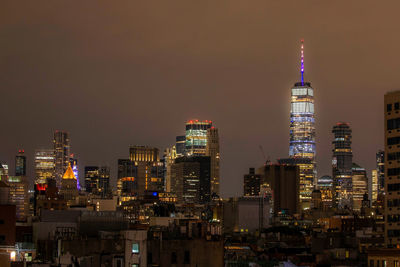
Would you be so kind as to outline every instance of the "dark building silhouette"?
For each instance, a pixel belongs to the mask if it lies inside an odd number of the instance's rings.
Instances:
[[[249,173],[244,175],[244,177],[243,192],[244,196],[258,196],[260,193],[261,179],[261,175],[255,173],[255,168],[249,168]]]
[[[273,201],[274,211],[275,215],[282,211],[287,212],[290,214],[295,214],[300,211],[299,200],[299,186],[300,174],[299,167],[295,165],[270,164],[265,166],[265,180],[264,182],[269,184],[273,192]]]
[[[210,201],[211,189],[211,183],[210,178],[211,168],[210,157],[204,156],[194,156],[190,157],[185,157],[177,158],[172,166],[171,175],[171,191],[176,194],[179,202],[192,203],[197,203],[202,204]]]
[[[24,150],[19,150],[19,151],[15,159],[15,176],[26,176],[26,157],[24,154]]]

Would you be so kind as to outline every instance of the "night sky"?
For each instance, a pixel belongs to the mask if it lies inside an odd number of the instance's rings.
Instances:
[[[383,94],[400,88],[400,30],[400,1],[320,1],[233,0],[217,1],[132,1],[2,1],[0,12],[0,73],[1,103],[0,160],[8,162],[13,173],[15,155],[20,147],[25,149],[28,157],[28,173],[33,176],[33,153],[36,148],[52,148],[53,130],[62,129],[70,131],[72,150],[78,157],[82,179],[83,165],[108,164],[112,169],[115,180],[118,158],[127,158],[129,145],[150,145],[162,149],[175,143],[175,136],[184,133],[185,121],[192,118],[212,120],[220,132],[221,152],[221,192],[224,197],[242,194],[242,176],[251,167],[258,167],[264,162],[259,144],[271,160],[288,156],[290,87],[299,80],[300,39],[305,38],[305,77],[315,89],[318,176],[331,174],[332,126],[339,121],[350,122],[353,132],[354,161],[370,170],[375,167],[375,152],[383,146]]]

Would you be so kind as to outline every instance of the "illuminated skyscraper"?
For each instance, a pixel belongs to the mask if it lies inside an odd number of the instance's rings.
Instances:
[[[177,157],[177,153],[176,146],[173,146],[169,148],[166,148],[164,152],[164,156],[165,174],[165,191],[167,192],[171,192],[171,177],[172,165],[174,164],[175,160]]]
[[[363,198],[365,194],[368,194],[368,179],[365,168],[362,167],[355,163],[353,163],[352,169],[352,173],[353,205],[353,210],[359,211],[361,210]]]
[[[54,133],[54,138],[53,142],[54,144],[55,166],[55,177],[57,185],[57,187],[61,188],[61,184],[62,178],[69,165],[70,161],[69,155],[70,145],[69,134],[67,133],[69,132],[56,130]]]
[[[131,146],[130,149],[130,160],[134,163],[137,168],[137,176],[132,178],[136,179],[137,188],[135,191],[138,196],[144,196],[146,192],[164,192],[164,168],[162,163],[159,157],[159,150],[158,148],[143,146]]]
[[[385,186],[384,187],[385,175],[385,155],[384,151],[380,150],[376,153],[376,166],[378,181],[378,194],[383,194]]]
[[[70,157],[70,161],[71,167],[75,176],[76,177],[78,190],[80,190],[81,189],[79,177],[78,164],[77,160],[78,159],[74,158],[74,154],[71,154]]]
[[[300,206],[303,210],[309,208],[311,203],[311,194],[314,188],[316,174],[315,161],[316,148],[315,141],[315,135],[314,91],[309,82],[304,82],[304,46],[302,40],[301,45],[301,67],[300,71],[301,75],[301,81],[296,83],[291,90],[291,101],[290,124],[290,138],[289,155],[291,158],[308,160],[311,162],[306,166],[300,167],[300,180],[299,184],[300,188]]]
[[[55,163],[54,150],[52,149],[39,149],[35,151],[34,161],[35,167],[35,184],[45,184],[47,181],[47,179],[54,179],[54,171]]]
[[[213,127],[212,127],[207,130],[206,156],[210,156],[211,166],[211,194],[215,194],[220,197],[220,159],[219,140],[218,129]]]
[[[15,175],[18,176],[26,176],[26,157],[24,154],[24,150],[19,150],[19,151],[15,159]]]
[[[206,156],[207,134],[207,130],[212,127],[212,121],[204,120],[206,121],[193,120],[189,120],[186,124],[186,138],[185,149],[186,155],[191,156]]]
[[[27,180],[26,176],[8,176],[7,184],[9,185],[9,193],[10,203],[16,206],[16,214],[17,220],[21,221],[25,221],[29,215],[29,201],[28,188],[29,184]]]
[[[350,127],[347,123],[342,122],[336,124],[333,128],[332,133],[334,134],[333,147],[332,169],[333,175],[333,203],[336,207],[343,208],[347,207],[352,209],[353,203],[353,195],[352,172],[352,158],[353,156],[351,146],[352,131]]]
[[[78,195],[77,180],[74,174],[70,164],[69,163],[66,171],[63,175],[61,183],[61,187],[60,194],[64,196],[64,198],[68,203],[69,204],[73,203],[75,199]]]

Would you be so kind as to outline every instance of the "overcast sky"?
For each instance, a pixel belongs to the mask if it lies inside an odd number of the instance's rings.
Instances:
[[[222,196],[240,195],[242,191],[242,180],[249,167],[258,167],[264,162],[259,144],[271,160],[288,156],[290,87],[299,80],[300,39],[305,38],[305,76],[315,89],[318,176],[331,174],[332,126],[339,121],[349,122],[353,131],[354,161],[370,170],[375,167],[375,152],[383,146],[383,97],[385,92],[400,89],[400,28],[400,1],[320,1],[233,0],[217,1],[129,1],[3,1],[0,10],[0,73],[1,103],[0,160],[9,162],[13,172],[14,156],[19,148],[25,149],[28,157],[28,173],[33,176],[33,151],[38,148],[52,147],[52,134],[56,128],[70,131],[72,151],[76,153],[82,171],[84,165],[109,164],[115,177],[117,158],[128,158],[128,148],[130,144],[157,146],[162,150],[174,143],[176,135],[184,134],[185,121],[192,118],[212,120],[220,132]]]

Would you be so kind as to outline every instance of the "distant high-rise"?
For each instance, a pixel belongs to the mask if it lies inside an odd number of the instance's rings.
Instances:
[[[384,183],[385,179],[385,152],[381,150],[379,150],[376,154],[376,165],[378,184],[378,194],[383,194],[385,189]]]
[[[24,150],[19,150],[19,151],[15,159],[15,175],[18,176],[26,176],[26,157],[24,154]]]
[[[35,184],[43,184],[47,183],[47,179],[53,179],[55,178],[54,173],[55,163],[54,150],[52,149],[39,149],[35,151],[34,161],[35,167]]]
[[[100,167],[99,176],[99,183],[98,190],[97,190],[99,195],[104,198],[109,196],[111,192],[110,183],[110,167],[106,166],[102,166]]]
[[[74,203],[75,198],[78,196],[77,180],[74,174],[70,164],[69,164],[66,171],[63,175],[62,179],[61,184],[60,194],[63,195],[65,200],[70,204]]]
[[[332,191],[333,181],[331,176],[326,175],[324,176],[323,176],[318,179],[317,186],[318,190],[320,190],[321,194],[322,202],[323,202],[325,206],[330,207],[332,206]]]
[[[348,123],[341,122],[336,124],[333,128],[332,133],[334,134],[333,147],[332,169],[333,175],[333,199],[334,205],[340,208],[346,208],[344,207],[352,208],[353,200],[352,168],[352,158],[353,156],[351,147],[352,131]]]
[[[56,130],[54,133],[54,138],[53,142],[54,144],[55,166],[55,177],[57,185],[60,189],[61,185],[62,177],[69,165],[70,161],[69,154],[70,156],[70,144],[69,133],[65,131]]]
[[[204,156],[192,156],[190,157],[183,157],[177,158],[172,166],[171,175],[172,179],[171,188],[172,193],[176,194],[179,202],[188,203],[203,204],[209,202],[211,198],[210,183],[210,157]]]
[[[400,91],[396,91],[385,94],[384,98],[385,138],[385,159],[384,168],[385,174],[384,178],[385,198],[385,216],[384,214],[385,222],[385,242],[387,247],[400,247],[400,180],[399,178],[400,174],[400,155],[398,146],[400,145]]]
[[[301,210],[309,209],[311,206],[312,198],[312,194],[314,186],[314,167],[315,165],[312,159],[308,158],[296,157],[291,157],[293,158],[278,159],[278,163],[284,165],[294,165],[299,167],[299,190],[298,188],[299,194],[299,206]]]
[[[260,194],[261,181],[262,177],[260,174],[256,174],[254,168],[249,168],[249,173],[244,175],[243,186],[243,195],[246,196],[259,196]]]
[[[353,194],[352,192],[353,198],[353,210],[359,211],[361,210],[363,198],[365,194],[368,194],[368,179],[367,174],[365,168],[362,167],[355,163],[353,163],[352,170],[352,184]]]
[[[220,196],[220,159],[219,140],[218,129],[213,127],[212,127],[207,130],[206,155],[205,153],[205,155],[210,157],[211,163],[211,194],[215,194],[219,196]]]
[[[85,166],[84,170],[85,184],[85,188],[86,192],[91,193],[97,193],[99,182],[100,171],[98,166]]]
[[[369,186],[370,192],[371,190],[370,195],[369,193],[371,203],[373,204],[377,201],[378,197],[378,173],[376,169],[371,171],[371,185]]]
[[[137,177],[135,177],[137,183],[137,187],[136,194],[139,196],[144,196],[146,192],[164,192],[164,168],[162,163],[159,157],[159,150],[158,148],[143,146],[131,146],[130,149],[130,160],[135,163],[135,165],[137,168]]]
[[[267,164],[265,167],[265,183],[269,184],[273,192],[273,202],[274,212],[276,216],[281,212],[292,214],[292,215],[300,212],[299,197],[299,193],[300,171],[298,165]]]
[[[314,92],[310,82],[304,82],[304,50],[303,39],[301,45],[301,68],[300,66],[301,81],[296,83],[291,90],[290,132],[290,137],[289,156],[293,158],[306,159],[310,160],[310,166],[301,168],[300,172],[301,174],[299,186],[303,189],[300,190],[302,195],[301,202],[302,209],[306,209],[310,207],[311,201],[311,195],[314,187],[316,174],[315,160],[316,150],[315,139],[316,135],[315,131]]]
[[[81,189],[79,177],[78,164],[78,162],[76,158],[74,158],[74,154],[71,154],[70,157],[70,161],[71,167],[75,176],[76,177],[78,190],[80,190]]]
[[[207,130],[212,127],[212,121],[205,120],[205,121],[194,120],[190,120],[186,122],[186,135],[185,151],[186,155],[191,156],[206,156],[207,134]]]
[[[182,136],[176,136],[176,146],[175,144],[176,149],[176,153],[177,157],[181,157],[185,155],[185,150],[186,136],[184,135]]]
[[[118,195],[134,195],[137,190],[137,167],[134,162],[129,159],[118,159],[118,172],[117,187]]]
[[[25,221],[30,214],[29,207],[29,200],[28,189],[29,183],[25,176],[8,176],[7,184],[9,185],[9,193],[10,203],[16,206],[16,217],[18,221]]]
[[[175,160],[177,157],[177,153],[176,146],[171,146],[173,147],[167,148],[165,149],[164,154],[163,161],[164,159],[165,175],[165,191],[167,192],[171,192],[171,184],[172,180],[171,176],[172,172],[172,166],[175,162]]]

